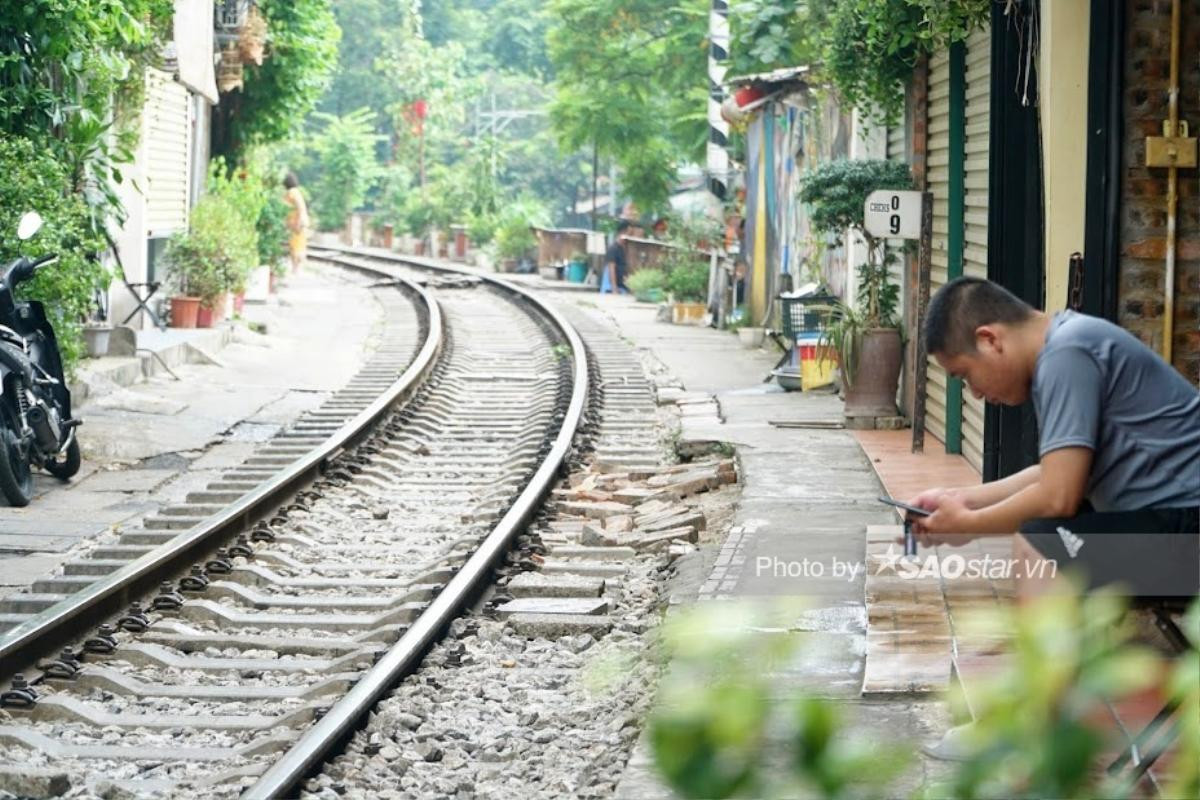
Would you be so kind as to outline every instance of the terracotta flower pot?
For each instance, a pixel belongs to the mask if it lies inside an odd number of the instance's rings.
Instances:
[[[196,323],[196,327],[203,328],[208,328],[222,321],[225,316],[225,308],[227,301],[227,297],[224,292],[216,297],[209,303],[201,303],[197,312]]]
[[[844,413],[846,417],[888,417],[897,415],[896,397],[902,358],[902,349],[899,330],[892,328],[864,330],[853,380],[846,388]]]
[[[196,297],[177,296],[170,299],[170,319],[171,327],[180,328],[197,328],[197,320],[200,307],[200,298]]]

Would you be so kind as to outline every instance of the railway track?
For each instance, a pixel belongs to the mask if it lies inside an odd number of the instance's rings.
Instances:
[[[128,563],[101,549],[92,558],[113,573],[61,599],[53,596],[67,584],[35,588],[55,602],[0,637],[0,674],[24,673],[6,686],[0,720],[0,782],[13,794],[47,795],[115,789],[135,793],[288,796],[360,725],[367,710],[419,661],[463,607],[477,596],[518,532],[533,516],[565,460],[583,414],[588,384],[587,360],[579,337],[558,313],[508,284],[444,272],[422,288],[388,268],[342,259],[342,265],[380,277],[423,305],[423,323],[387,344],[355,383],[219,485],[198,494],[185,510],[169,509],[119,546]]]

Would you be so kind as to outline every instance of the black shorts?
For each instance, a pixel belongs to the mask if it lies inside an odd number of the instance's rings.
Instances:
[[[1117,585],[1135,597],[1195,597],[1200,589],[1200,508],[1175,508],[1114,512],[1085,511],[1069,518],[1033,519],[1021,526],[1021,533],[1041,555],[1056,562],[1060,573],[1081,572],[1088,588]]]

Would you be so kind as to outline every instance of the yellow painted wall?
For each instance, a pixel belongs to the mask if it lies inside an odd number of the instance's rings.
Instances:
[[[1055,0],[1041,4],[1041,21],[1039,105],[1044,152],[1046,310],[1055,311],[1065,307],[1070,253],[1083,251],[1084,242],[1087,141],[1087,75],[1089,42],[1090,0]]]

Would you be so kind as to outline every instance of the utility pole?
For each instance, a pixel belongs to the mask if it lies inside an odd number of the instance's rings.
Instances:
[[[721,106],[724,96],[722,84],[726,71],[724,63],[728,58],[729,37],[728,6],[726,0],[711,0],[709,23],[709,35],[710,45],[708,63],[709,95],[707,114],[709,129],[709,138],[706,150],[706,167],[708,174],[710,191],[719,201],[726,199],[729,167],[728,148],[729,125],[721,115]]]

